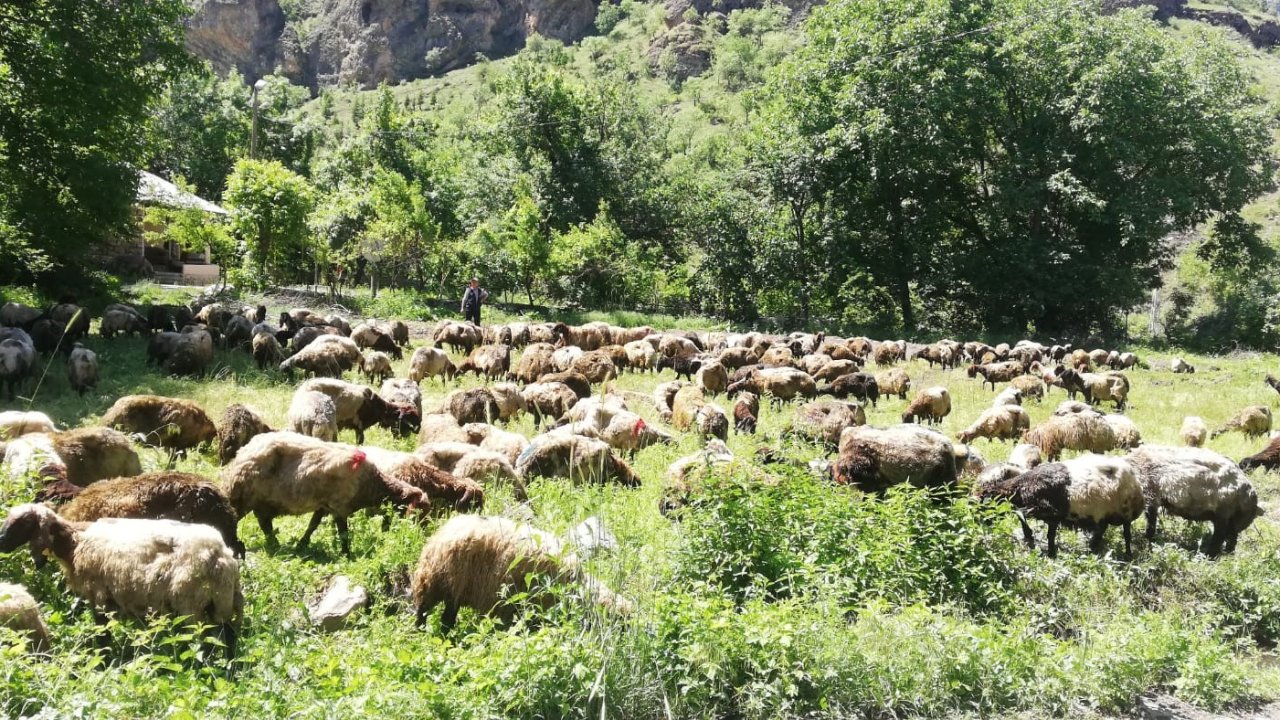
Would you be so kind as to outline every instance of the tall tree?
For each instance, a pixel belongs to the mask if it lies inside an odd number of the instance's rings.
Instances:
[[[182,20],[189,10],[184,0],[120,0],[113,2],[84,2],[80,0],[30,0],[0,3],[0,137],[6,149],[0,160],[0,204],[10,208],[13,230],[43,252],[52,267],[84,268],[73,261],[106,235],[125,232],[132,223],[131,209],[136,189],[136,168],[143,158],[145,127],[154,102],[171,78],[190,61],[183,45]],[[30,278],[38,268],[23,262],[0,266],[0,281]]]
[[[260,287],[273,282],[307,280],[317,261],[316,252],[322,248],[314,243],[307,220],[314,207],[314,191],[307,181],[278,162],[243,159],[238,162],[227,184],[226,201],[230,209],[233,229],[248,251],[245,256],[245,268],[250,282]]]

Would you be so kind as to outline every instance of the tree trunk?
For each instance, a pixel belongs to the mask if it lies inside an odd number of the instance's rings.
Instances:
[[[911,301],[911,296],[909,282],[905,274],[900,274],[897,281],[895,289],[895,294],[901,310],[903,327],[904,331],[908,333],[914,329],[915,321]]]
[[[370,262],[369,269],[370,285],[372,298],[376,299],[378,289],[376,279],[375,266]]]

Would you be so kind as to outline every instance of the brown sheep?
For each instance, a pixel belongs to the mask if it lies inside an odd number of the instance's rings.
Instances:
[[[491,392],[486,388],[473,388],[465,390],[456,390],[448,394],[435,412],[452,415],[460,425],[471,423],[488,423],[497,420],[501,414],[501,409]]]
[[[727,441],[728,429],[728,419],[724,412],[714,405],[708,403],[701,388],[691,385],[679,389],[674,398],[672,405],[672,425],[677,429],[683,431],[695,430],[704,436],[713,436]]]
[[[835,447],[838,443],[842,432],[847,428],[866,424],[866,415],[862,405],[835,400],[820,400],[805,404],[796,410],[791,432],[808,439]]]
[[[457,369],[457,375],[472,373],[490,380],[506,377],[510,370],[510,362],[511,346],[503,344],[479,346],[471,351],[468,357]]]
[[[361,357],[360,362],[360,372],[366,376],[368,382],[373,383],[376,379],[379,383],[394,376],[391,359],[385,352],[373,351]]]
[[[546,374],[537,379],[537,383],[550,383],[554,382],[561,383],[569,387],[580,399],[592,396],[591,382],[585,376],[577,372],[569,371]]]
[[[709,394],[716,395],[726,392],[729,384],[729,377],[727,369],[718,360],[707,360],[701,365],[694,378],[696,384]]]
[[[127,436],[113,429],[102,427],[90,427],[55,433],[50,436],[54,449],[67,470],[65,479],[77,485],[85,486],[103,479],[136,475],[142,472],[139,458]]]
[[[225,465],[233,459],[236,453],[255,436],[274,431],[265,422],[257,411],[245,405],[236,403],[228,406],[224,411],[218,426],[219,443],[218,456],[220,465]]]
[[[766,368],[753,371],[747,379],[730,385],[727,392],[731,397],[744,390],[752,392],[763,397],[767,395],[778,401],[788,401],[798,397],[811,399],[816,397],[816,386],[812,377],[802,371],[792,368]]]
[[[423,347],[415,350],[411,358],[407,377],[415,383],[438,376],[443,384],[445,380],[451,380],[457,375],[457,369],[446,353],[439,349],[428,347]]]
[[[314,378],[300,385],[297,391],[312,390],[322,392],[330,397],[335,405],[338,430],[349,429],[354,430],[357,443],[363,443],[366,429],[376,426],[382,426],[401,436],[418,429],[415,423],[405,422],[407,414],[417,414],[411,407],[392,405],[383,400],[372,388],[334,379]]]
[[[369,322],[364,322],[352,329],[350,338],[360,350],[370,349],[386,353],[390,356],[399,359],[403,359],[403,352],[400,345],[395,342],[391,336]]]
[[[580,374],[587,379],[589,383],[593,385],[605,382],[618,376],[617,369],[609,355],[599,350],[591,350],[573,360],[567,371]]]
[[[525,479],[537,477],[563,477],[590,482],[605,482],[612,480],[629,487],[638,487],[642,482],[629,465],[616,455],[608,444],[600,440],[569,434],[544,434],[535,438],[517,460],[515,468]]]
[[[101,419],[104,426],[142,436],[143,442],[171,450],[181,452],[200,446],[211,444],[217,436],[217,428],[205,412],[195,403],[187,400],[149,395],[131,395],[118,399]]]
[[[905,371],[899,368],[894,368],[877,373],[874,379],[880,394],[886,396],[897,395],[900,399],[905,400],[911,388],[911,379]]]
[[[759,397],[749,391],[739,394],[733,409],[735,428],[739,433],[755,434],[758,425],[759,405]]]
[[[430,501],[432,508],[441,507],[463,512],[483,509],[484,493],[483,487],[476,481],[456,476],[433,466],[414,454],[394,451],[374,447],[364,446],[359,449],[365,453],[366,460],[371,463],[390,481],[406,484],[423,492]]]
[[[1026,411],[1018,405],[1002,405],[984,410],[971,426],[956,435],[961,443],[969,443],[978,437],[999,440],[1015,440],[1022,437],[1023,433],[1030,428],[1030,418]]]
[[[40,615],[38,604],[24,586],[0,582],[0,627],[6,627],[14,631],[27,636],[31,653],[47,653],[52,644],[48,629]]]
[[[902,414],[901,419],[904,424],[919,421],[923,421],[932,424],[939,424],[951,412],[951,398],[946,388],[936,386],[921,390]]]
[[[452,351],[470,353],[472,349],[481,343],[481,335],[478,329],[472,324],[455,321],[445,321],[434,330],[433,337],[434,347],[438,349],[448,344]]]
[[[1010,386],[1020,391],[1023,398],[1035,398],[1037,403],[1044,399],[1046,392],[1045,384],[1041,378],[1031,375],[1021,375],[1010,380]]]
[[[557,420],[564,416],[578,401],[579,397],[569,386],[559,382],[540,382],[527,385],[521,393],[529,413],[533,415],[537,423],[542,424],[548,419]]]
[[[515,370],[511,375],[510,379],[527,384],[535,382],[544,375],[555,372],[555,368],[552,359],[556,348],[548,343],[534,343],[525,348]]]
[[[1213,432],[1210,437],[1215,438],[1227,432],[1236,431],[1243,433],[1248,437],[1255,437],[1268,434],[1272,428],[1272,416],[1269,407],[1259,405],[1246,407],[1239,412],[1235,416]]]
[[[983,377],[982,385],[991,384],[993,392],[997,383],[1010,382],[1025,372],[1025,368],[1019,360],[1010,361],[988,364],[980,364],[971,365],[967,370],[968,377],[973,378],[979,375]]]
[[[1039,448],[1042,456],[1050,462],[1054,462],[1058,460],[1063,450],[1071,450],[1104,453],[1116,447],[1116,439],[1113,430],[1100,414],[1092,411],[1065,415],[1053,415],[1024,434],[1023,441]]]
[[[283,350],[276,336],[270,333],[259,333],[254,335],[251,341],[251,353],[259,370],[264,370],[270,367],[277,367],[285,360]]]
[[[841,436],[839,444],[839,456],[832,468],[833,476],[837,484],[852,485],[866,492],[882,492],[891,486],[903,483],[929,488],[954,486],[957,481],[956,459],[954,445],[940,432],[913,425],[901,425],[882,429],[864,425],[846,429]]]

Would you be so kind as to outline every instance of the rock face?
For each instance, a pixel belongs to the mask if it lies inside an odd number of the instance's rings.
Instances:
[[[294,82],[314,88],[343,82],[371,88],[384,81],[392,83],[450,70],[473,62],[477,53],[500,55],[517,51],[532,33],[572,43],[590,31],[596,12],[595,0],[325,0],[317,13],[300,24],[287,22],[277,0],[203,0],[188,24],[188,46],[222,72],[235,70],[251,80],[278,70]],[[306,26],[306,37],[299,36],[297,26]]]

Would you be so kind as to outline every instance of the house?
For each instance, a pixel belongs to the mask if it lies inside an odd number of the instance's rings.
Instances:
[[[219,266],[211,262],[209,247],[202,252],[185,251],[170,241],[162,246],[148,245],[147,236],[162,229],[143,221],[143,233],[138,246],[143,258],[154,268],[157,281],[172,284],[212,284],[218,281],[220,273]],[[229,213],[219,206],[182,189],[167,180],[146,171],[140,171],[135,205],[140,218],[148,207],[161,207],[175,209],[199,209],[212,216],[225,216]]]

